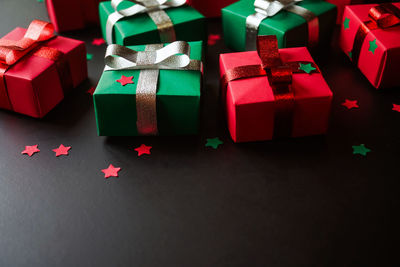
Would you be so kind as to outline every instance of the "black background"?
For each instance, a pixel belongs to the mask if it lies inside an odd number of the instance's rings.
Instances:
[[[65,35],[86,41],[88,52],[95,55],[89,63],[89,81],[78,88],[42,120],[35,119],[1,110],[0,115],[0,266],[398,266],[398,238],[394,220],[398,211],[400,131],[400,114],[392,110],[392,103],[400,104],[399,88],[376,91],[335,45],[323,48],[314,56],[334,94],[332,113],[328,135],[242,144],[234,144],[230,139],[219,103],[218,54],[227,51],[222,41],[208,48],[203,96],[201,133],[194,137],[158,137],[106,138],[97,136],[91,95],[85,92],[98,81],[102,71],[105,45],[98,47],[91,45],[91,39],[101,37],[98,28]],[[0,0],[0,37],[18,26],[27,27],[33,18],[47,19],[45,5],[34,0]],[[101,169],[107,168],[110,163],[122,168],[119,178],[104,179]],[[72,146],[70,155],[57,158],[51,150],[62,144]],[[373,151],[365,157],[352,154],[352,145],[364,144]],[[225,143],[217,150],[205,147],[206,138],[220,137]],[[25,146],[37,144],[42,151],[30,158],[20,154]],[[139,157],[133,149],[143,143],[153,146],[152,154]],[[340,104],[346,99],[358,99],[360,109],[348,110]],[[210,33],[221,33],[220,22],[212,19],[209,24]]]

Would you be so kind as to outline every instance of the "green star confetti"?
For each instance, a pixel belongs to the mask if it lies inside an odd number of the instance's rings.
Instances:
[[[374,41],[369,41],[369,47],[368,51],[372,52],[374,54],[375,51],[378,46],[376,43],[376,39],[372,40]]]
[[[205,146],[207,147],[211,147],[215,149],[217,149],[219,145],[222,145],[223,143],[218,137],[217,138],[207,139],[207,142]]]
[[[351,60],[352,58],[352,51],[350,51],[349,50],[348,55],[350,58]]]
[[[353,149],[353,153],[354,155],[359,154],[363,156],[364,156],[368,155],[366,154],[372,151],[371,150],[364,146],[366,145],[362,144],[358,146],[352,146]]]
[[[88,61],[89,61],[93,59],[93,54],[87,53],[86,57]]]
[[[344,25],[344,29],[348,29],[349,28],[349,24],[350,20],[349,18],[345,18],[343,25]]]
[[[304,64],[300,63],[299,69],[304,71],[305,72],[309,74],[314,70],[317,68],[312,67],[311,63],[307,64]]]
[[[43,0],[37,0],[38,3],[43,3],[45,1]]]

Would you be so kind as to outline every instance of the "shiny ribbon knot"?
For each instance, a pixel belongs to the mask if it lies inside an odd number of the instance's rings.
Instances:
[[[137,130],[140,135],[158,135],[157,121],[156,98],[159,70],[179,70],[202,71],[202,62],[198,60],[190,60],[190,47],[188,43],[184,41],[176,41],[164,47],[162,44],[151,45],[147,45],[145,51],[137,51],[115,44],[109,45],[106,52],[105,61],[106,66],[105,71],[132,70],[141,70],[140,72],[136,90]]]
[[[222,95],[224,99],[226,96],[226,92],[229,82],[241,79],[257,77],[263,76],[267,76],[269,85],[270,85],[273,91],[275,99],[275,108],[274,137],[286,137],[291,136],[292,132],[294,106],[295,102],[294,93],[292,89],[292,84],[293,74],[298,73],[306,73],[304,70],[300,69],[300,64],[310,64],[314,69],[309,73],[319,73],[318,67],[312,62],[303,61],[287,62],[282,62],[279,52],[277,39],[275,35],[268,36],[257,36],[257,51],[262,63],[261,64],[240,66],[227,70],[221,79]]]
[[[176,40],[176,36],[172,21],[164,10],[169,8],[183,6],[186,2],[186,0],[112,0],[111,4],[115,12],[109,15],[107,20],[106,27],[106,40],[108,44],[114,43],[113,32],[114,27],[117,22],[122,19],[131,17],[135,16],[139,14],[147,13],[156,25],[160,35],[160,39],[161,43],[165,43],[172,42]],[[118,8],[122,2],[131,2],[135,4],[129,8],[118,10]]]
[[[0,107],[3,108],[12,110],[12,105],[8,96],[7,88],[4,76],[7,70],[27,54],[32,52],[36,56],[48,59],[53,61],[57,61],[57,69],[59,73],[61,81],[63,84],[63,88],[69,88],[72,84],[69,68],[62,52],[50,47],[43,47],[43,44],[55,37],[54,32],[54,28],[52,24],[44,21],[34,20],[29,26],[23,38],[16,41],[14,40],[0,39]]]
[[[319,37],[319,22],[318,18],[315,14],[308,10],[296,4],[303,0],[255,0],[254,4],[255,10],[255,14],[249,15],[246,19],[246,50],[255,50],[257,41],[258,30],[261,23],[266,18],[274,16],[278,13],[283,10],[296,14],[302,17],[307,21],[308,29],[308,43],[311,48],[317,45]]]
[[[396,26],[400,25],[400,9],[391,3],[384,3],[370,9],[368,13],[370,20],[363,22],[359,27],[357,31],[353,45],[352,54],[352,61],[357,65],[363,43],[366,37],[370,31],[378,29],[385,29]]]

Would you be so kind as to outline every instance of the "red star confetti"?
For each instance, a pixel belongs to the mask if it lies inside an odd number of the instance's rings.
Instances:
[[[119,167],[114,167],[111,163],[107,169],[100,170],[106,175],[104,176],[107,180],[107,178],[112,177],[118,177],[118,172],[122,169]]]
[[[138,156],[140,156],[144,154],[149,154],[149,155],[151,154],[150,149],[152,149],[152,147],[151,146],[147,146],[143,144],[140,147],[133,149],[138,152]]]
[[[25,146],[25,150],[21,152],[21,154],[25,154],[29,155],[30,158],[33,154],[34,154],[41,151],[38,149],[38,145],[33,145],[35,146]]]
[[[392,110],[398,112],[400,112],[400,105],[394,104],[393,103],[393,107]]]
[[[61,155],[69,155],[69,152],[67,152],[71,149],[70,145],[69,147],[65,147],[62,143],[58,148],[51,150],[54,151],[56,153],[56,157],[59,157]]]
[[[87,92],[88,94],[93,95],[96,89],[96,87],[94,86],[90,88]]]
[[[359,101],[355,100],[350,100],[346,99],[344,103],[341,104],[349,109],[355,108],[359,108],[358,104],[356,103]]]
[[[218,41],[222,38],[221,37],[219,34],[210,34],[208,37],[208,45],[215,45],[217,42]]]
[[[127,77],[123,75],[122,75],[120,79],[115,81],[118,82],[123,86],[127,85],[128,84],[134,84],[133,80],[132,82],[133,76]]]
[[[92,42],[92,45],[99,46],[105,44],[105,42],[103,38],[94,38]]]

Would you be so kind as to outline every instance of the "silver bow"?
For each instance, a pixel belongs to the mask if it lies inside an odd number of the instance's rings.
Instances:
[[[131,17],[143,13],[147,13],[157,26],[158,31],[159,29],[161,42],[171,42],[176,40],[172,22],[167,14],[163,10],[168,8],[181,6],[185,4],[187,0],[112,0],[111,4],[115,12],[109,15],[107,20],[106,27],[106,40],[108,44],[113,44],[113,29],[115,24],[120,20],[127,17]],[[127,1],[136,4],[126,9],[118,10],[118,8],[121,3]]]
[[[145,51],[137,51],[115,44],[109,45],[106,52],[105,61],[106,66],[105,71],[126,70],[141,70],[139,76],[136,91],[137,129],[139,134],[144,135],[158,135],[157,122],[156,98],[159,70],[183,70],[202,71],[202,62],[198,60],[190,60],[190,47],[188,43],[184,41],[177,41],[163,47],[163,44],[147,45]]]
[[[310,11],[296,4],[304,0],[255,0],[254,4],[255,10],[255,14],[249,15],[246,19],[246,50],[256,50],[256,41],[259,27],[262,21],[267,18],[275,15],[283,10],[302,16],[306,20],[308,24],[309,39],[309,43],[312,47],[318,40],[318,17]]]

